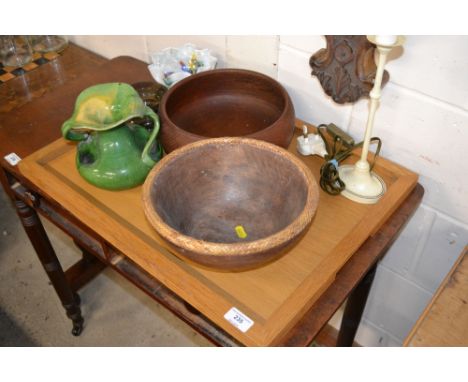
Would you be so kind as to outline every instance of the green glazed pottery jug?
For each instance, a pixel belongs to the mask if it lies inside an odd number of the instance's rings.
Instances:
[[[156,139],[159,129],[159,118],[143,101],[133,87],[124,83],[107,83],[90,87],[81,92],[76,101],[73,116],[62,124],[62,133],[65,139],[76,141],[80,141],[77,148],[76,162],[77,168],[81,176],[90,183],[98,187],[113,190],[118,190],[131,188],[143,183],[147,175],[156,162],[162,157],[162,147]],[[150,117],[155,125],[150,133],[146,128],[129,122],[132,118]]]

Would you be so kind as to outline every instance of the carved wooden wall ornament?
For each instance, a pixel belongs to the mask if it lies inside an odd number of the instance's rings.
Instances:
[[[355,102],[360,98],[368,95],[373,86],[376,70],[376,65],[374,59],[375,46],[367,40],[366,36],[337,36],[326,35],[327,47],[318,51],[311,57],[309,62],[312,69],[312,74],[318,78],[326,94],[332,97],[335,102],[341,104],[349,102]],[[389,80],[389,73],[385,71],[383,77],[382,86]]]

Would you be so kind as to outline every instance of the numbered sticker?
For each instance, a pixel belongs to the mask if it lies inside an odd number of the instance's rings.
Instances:
[[[228,321],[234,326],[241,331],[245,333],[246,332],[251,328],[254,323],[254,321],[252,320],[244,314],[234,307],[232,307],[224,316],[224,318]]]
[[[14,166],[18,164],[21,160],[21,158],[15,153],[11,153],[7,155],[4,158],[10,165]]]

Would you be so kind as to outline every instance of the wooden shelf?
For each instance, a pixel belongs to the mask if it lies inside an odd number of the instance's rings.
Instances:
[[[404,342],[403,346],[439,346],[468,346],[468,245],[463,251],[423,312]]]

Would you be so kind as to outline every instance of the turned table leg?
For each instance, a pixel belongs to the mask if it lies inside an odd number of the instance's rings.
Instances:
[[[377,264],[372,266],[364,277],[351,293],[348,298],[344,312],[336,345],[342,347],[349,347],[353,345],[354,339],[364,311],[369,293],[377,268]]]
[[[53,248],[42,224],[35,210],[19,199],[15,199],[15,205],[22,224],[35,250],[37,255],[65,309],[68,317],[72,320],[73,324],[72,334],[76,336],[80,335],[82,331],[84,320],[81,314],[79,295],[72,290],[66,278],[65,274]]]

